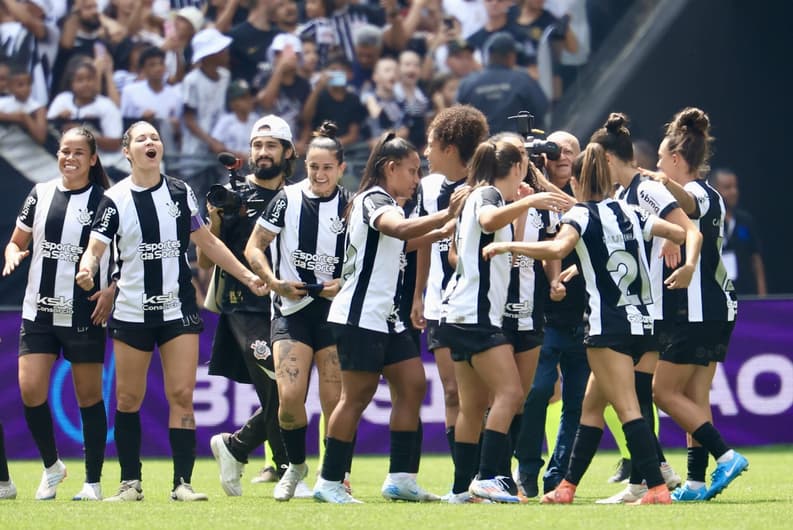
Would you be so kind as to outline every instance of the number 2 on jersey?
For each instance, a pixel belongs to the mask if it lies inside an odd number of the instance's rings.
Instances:
[[[606,267],[621,293],[617,306],[621,307],[627,305],[648,305],[653,302],[650,290],[650,281],[646,270],[641,267],[633,255],[625,250],[616,250],[610,254]],[[637,286],[636,284],[638,275],[642,275]]]

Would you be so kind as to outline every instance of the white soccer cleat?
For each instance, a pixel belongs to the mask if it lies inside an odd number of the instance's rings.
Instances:
[[[362,502],[354,498],[348,493],[341,482],[328,481],[320,477],[318,477],[313,492],[314,499],[320,502],[324,502],[336,504],[363,504]]]
[[[42,478],[35,495],[35,500],[50,500],[56,497],[57,486],[66,478],[67,472],[65,464],[58,458],[54,464],[43,471]]]
[[[648,489],[644,483],[640,484],[630,484],[623,490],[608,498],[597,500],[595,504],[624,504],[638,501],[647,493]]]
[[[119,489],[115,495],[108,497],[103,500],[106,502],[127,502],[142,501],[144,497],[140,480],[127,480],[120,483]]]
[[[382,496],[386,499],[397,501],[399,500],[411,502],[436,502],[440,501],[440,497],[426,491],[417,484],[415,477],[407,473],[389,473],[386,477],[381,489]]]
[[[287,469],[275,487],[273,495],[276,501],[287,501],[294,497],[297,486],[308,474],[308,467],[306,463],[298,464],[290,464]]]
[[[16,499],[17,494],[17,490],[13,482],[9,479],[8,481],[0,481],[0,500],[9,500]]]
[[[170,500],[183,502],[206,501],[208,500],[208,496],[203,493],[199,493],[195,492],[190,484],[186,483],[182,478],[180,486],[175,487],[177,488],[171,492]]]
[[[71,499],[77,501],[98,501],[102,500],[101,483],[84,483],[82,489]]]
[[[220,482],[223,490],[227,496],[242,496],[241,476],[244,470],[244,464],[238,461],[232,454],[228,448],[226,441],[227,434],[222,433],[212,436],[210,443],[211,449],[214,457],[218,464],[220,471]]]
[[[297,485],[294,493],[293,498],[300,499],[313,498],[313,491],[307,484],[303,479]]]
[[[452,504],[484,503],[485,504],[494,502],[490,500],[472,495],[467,491],[465,491],[457,494],[449,493],[441,498],[441,502]]]

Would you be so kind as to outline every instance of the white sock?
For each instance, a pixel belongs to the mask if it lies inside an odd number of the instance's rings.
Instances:
[[[730,449],[725,453],[717,459],[717,463],[720,464],[727,462],[733,458],[735,454],[734,450]]]
[[[687,480],[686,482],[686,486],[688,489],[697,490],[702,488],[706,486],[705,482]]]

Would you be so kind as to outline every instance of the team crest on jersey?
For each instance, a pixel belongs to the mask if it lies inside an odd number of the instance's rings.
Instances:
[[[538,211],[532,209],[528,211],[527,221],[530,225],[538,230],[542,229],[544,225],[541,215]]]
[[[174,218],[178,218],[180,215],[180,209],[178,204],[174,202],[167,202],[166,205],[168,214],[172,216]]]
[[[77,215],[77,219],[81,226],[87,226],[92,223],[93,211],[91,211],[87,209],[78,209]]]
[[[271,352],[270,348],[265,340],[260,339],[253,342],[250,346],[254,356],[258,360],[266,360],[271,357]]]
[[[338,217],[332,217],[330,220],[330,231],[335,235],[342,234],[345,230],[345,225],[344,220]]]
[[[405,251],[400,253],[399,264],[399,268],[401,272],[404,272],[407,266],[407,260]]]

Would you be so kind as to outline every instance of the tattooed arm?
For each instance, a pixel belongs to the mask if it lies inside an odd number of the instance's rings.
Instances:
[[[259,224],[256,224],[250,236],[245,249],[244,254],[252,270],[268,285],[271,290],[284,297],[289,299],[298,300],[307,295],[303,282],[290,282],[276,278],[265,252],[267,248],[276,236],[276,234],[268,230]]]

